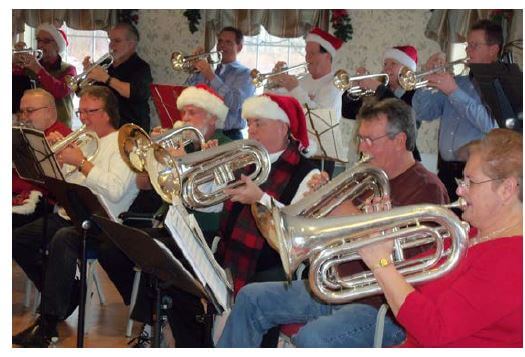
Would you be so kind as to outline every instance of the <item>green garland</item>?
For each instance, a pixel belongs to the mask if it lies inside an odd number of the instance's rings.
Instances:
[[[184,10],[183,15],[188,19],[189,29],[189,30],[192,34],[199,30],[198,29],[199,22],[201,18],[200,10]]]
[[[332,26],[335,30],[334,35],[345,42],[352,39],[353,29],[350,18],[347,11],[348,10],[340,9],[338,10],[331,10],[331,17],[330,19]]]

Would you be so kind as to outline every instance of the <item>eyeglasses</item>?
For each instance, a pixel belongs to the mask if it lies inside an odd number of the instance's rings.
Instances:
[[[381,136],[375,138],[365,137],[358,135],[356,137],[359,143],[359,144],[364,143],[369,146],[372,146],[374,142],[385,137],[389,135],[388,133]]]
[[[97,112],[101,110],[103,110],[103,108],[97,108],[93,109],[86,109],[74,111],[78,118],[79,117],[82,115],[90,116]]]
[[[468,178],[455,178],[455,180],[458,186],[459,187],[463,189],[469,190],[472,184],[478,185],[481,184],[485,183],[504,179],[505,178],[500,178],[490,179],[478,182],[472,180]]]
[[[466,44],[466,48],[469,48],[475,50],[479,48],[481,46],[487,46],[491,44],[485,43],[473,43],[467,42]]]
[[[22,109],[16,114],[20,115],[20,116],[25,114],[30,115],[33,113],[42,109],[48,108],[48,106],[43,106],[45,107],[33,108]]]
[[[47,45],[48,44],[55,41],[53,40],[55,39],[43,38],[38,38],[37,36],[36,41],[36,42],[40,42]]]

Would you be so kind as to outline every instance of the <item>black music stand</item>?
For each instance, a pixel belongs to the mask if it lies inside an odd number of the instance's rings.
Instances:
[[[523,107],[523,75],[517,64],[501,63],[494,63],[492,64],[470,64],[470,75],[478,85],[481,97],[490,109],[492,115],[498,123],[499,127],[512,129],[519,132],[523,131],[522,123],[523,119],[522,115]]]
[[[77,347],[83,347],[84,341],[85,315],[87,265],[86,252],[87,237],[89,233],[94,234],[99,234],[100,230],[97,226],[91,224],[91,219],[94,214],[108,218],[109,216],[106,210],[89,188],[53,178],[49,177],[45,177],[45,184],[49,191],[53,193],[59,203],[65,209],[73,224],[82,235],[80,254],[80,285],[81,283],[77,334]]]
[[[138,229],[120,224],[100,216],[96,215],[92,218],[99,226],[108,238],[138,266],[142,271],[151,275],[154,279],[154,286],[156,293],[154,328],[154,347],[160,347],[160,325],[163,318],[161,314],[161,302],[164,290],[169,287],[172,286],[189,293],[197,297],[205,299],[215,304],[215,300],[212,293],[208,288],[203,286],[182,264],[164,244],[153,238],[143,231]],[[208,309],[207,314],[213,314],[212,309]]]

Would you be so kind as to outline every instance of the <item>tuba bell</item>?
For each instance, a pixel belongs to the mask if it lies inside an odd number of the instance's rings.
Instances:
[[[212,206],[224,201],[229,198],[223,193],[223,188],[234,188],[242,184],[237,181],[236,173],[248,167],[252,168],[251,172],[246,174],[258,185],[265,182],[269,174],[271,167],[269,155],[265,148],[259,143],[253,140],[238,140],[220,146],[178,157],[171,156],[168,151],[159,144],[155,144],[147,151],[146,160],[146,169],[149,175],[151,184],[164,201],[171,203],[173,195],[181,196],[182,201],[187,207],[192,209]]]
[[[394,239],[395,266],[408,283],[415,284],[436,279],[453,270],[465,254],[468,246],[468,224],[460,220],[449,208],[464,206],[466,201],[461,199],[454,203],[444,206],[428,204],[413,205],[395,208],[388,211],[345,217],[330,217],[316,220],[298,216],[292,216],[282,212],[275,206],[271,208],[271,222],[274,228],[273,235],[288,279],[301,262],[310,259],[309,284],[314,295],[328,303],[347,303],[353,300],[382,293],[382,289],[370,271],[366,271],[346,277],[339,276],[336,267],[341,264],[360,259],[358,252],[360,248],[390,239]],[[435,245],[435,252],[431,255],[421,258],[405,259],[403,251],[407,248],[431,245]],[[445,248],[445,239],[451,239],[450,248]],[[442,258],[447,258],[443,263]]]
[[[177,121],[172,129],[168,130],[160,135],[152,138],[139,126],[131,123],[123,125],[119,130],[118,139],[119,150],[123,159],[132,170],[138,172],[143,172],[145,168],[145,162],[148,149],[152,147],[155,143],[160,145],[164,148],[172,147],[176,148],[181,146],[184,147],[191,143],[198,143],[200,148],[205,141],[204,137],[198,129],[192,126],[186,125],[181,121]]]
[[[86,124],[83,124],[79,129],[71,133],[70,134],[54,144],[50,147],[52,152],[56,154],[63,150],[70,145],[74,144],[78,146],[82,151],[86,157],[86,160],[90,162],[95,158],[98,153],[99,145],[99,139],[97,134],[93,131],[87,129]],[[76,168],[66,173],[66,177],[70,175],[76,170]]]

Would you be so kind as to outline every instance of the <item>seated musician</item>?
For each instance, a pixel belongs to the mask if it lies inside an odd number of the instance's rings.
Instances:
[[[293,323],[306,323],[292,338],[292,342],[298,347],[372,347],[377,309],[385,300],[381,297],[372,297],[363,299],[353,303],[341,305],[330,305],[320,302],[311,296],[307,282],[295,280],[288,286],[282,282],[274,282],[251,284],[240,290],[217,347],[258,347],[266,331],[274,326]],[[412,152],[415,141],[415,121],[410,107],[399,99],[390,98],[375,103],[371,103],[362,107],[358,116],[358,129],[359,151],[374,158],[368,163],[385,171],[390,182],[392,205],[397,206],[420,203],[431,203],[438,204],[449,203],[445,188],[436,175],[425,169],[423,165],[414,159]],[[402,328],[394,321],[393,317],[387,317],[385,328],[385,347],[401,343],[405,336]],[[344,264],[340,268],[340,274],[344,276],[363,270],[363,266],[358,261]],[[351,203],[347,200],[331,214],[338,215],[345,215],[352,211]],[[318,176],[312,182],[318,184]]]
[[[79,284],[75,279],[76,268],[80,250],[80,234],[72,224],[64,209],[61,208],[47,219],[47,234],[45,238],[49,253],[45,270],[45,279],[42,271],[44,258],[40,252],[43,218],[16,229],[13,233],[13,257],[42,293],[41,315],[34,324],[13,337],[13,343],[27,347],[46,347],[51,343],[51,339],[58,336],[57,323],[67,318],[74,310],[78,303]],[[75,144],[70,145],[55,155],[59,164],[65,167],[76,167],[74,173],[67,177],[67,181],[85,186],[104,200],[110,214],[116,217],[122,212],[126,211],[137,194],[138,190],[135,184],[135,175],[122,159],[119,152],[117,127],[119,118],[117,99],[107,87],[91,86],[82,90],[80,98],[79,113],[82,122],[99,137],[99,144],[98,154],[91,161],[87,161],[81,149]],[[54,142],[64,138],[60,133],[54,132],[49,134],[49,141]],[[88,248],[96,248],[99,241],[95,239],[88,239]],[[100,264],[104,267],[104,262],[99,259]]]
[[[407,282],[393,264],[377,267],[380,259],[389,257],[392,252],[392,240],[362,248],[358,253],[372,272],[385,293],[385,297],[397,320],[406,329],[407,337],[402,346],[422,347],[523,347],[523,206],[523,178],[522,135],[506,129],[493,129],[483,139],[472,142],[467,146],[468,156],[462,179],[458,179],[457,194],[468,202],[461,216],[472,226],[467,254],[461,261],[459,267],[448,275],[415,287]]]
[[[44,131],[44,135],[48,135],[52,132],[57,131],[64,135],[70,134],[71,129],[61,122],[57,120],[57,111],[54,98],[51,94],[43,89],[30,89],[25,91],[20,101],[20,109],[18,113],[18,124]],[[45,202],[42,198],[42,194],[46,194],[45,188],[36,185],[26,180],[21,179],[13,167],[12,174],[12,192],[13,196],[12,201],[12,221],[13,229],[33,221],[44,214]]]

